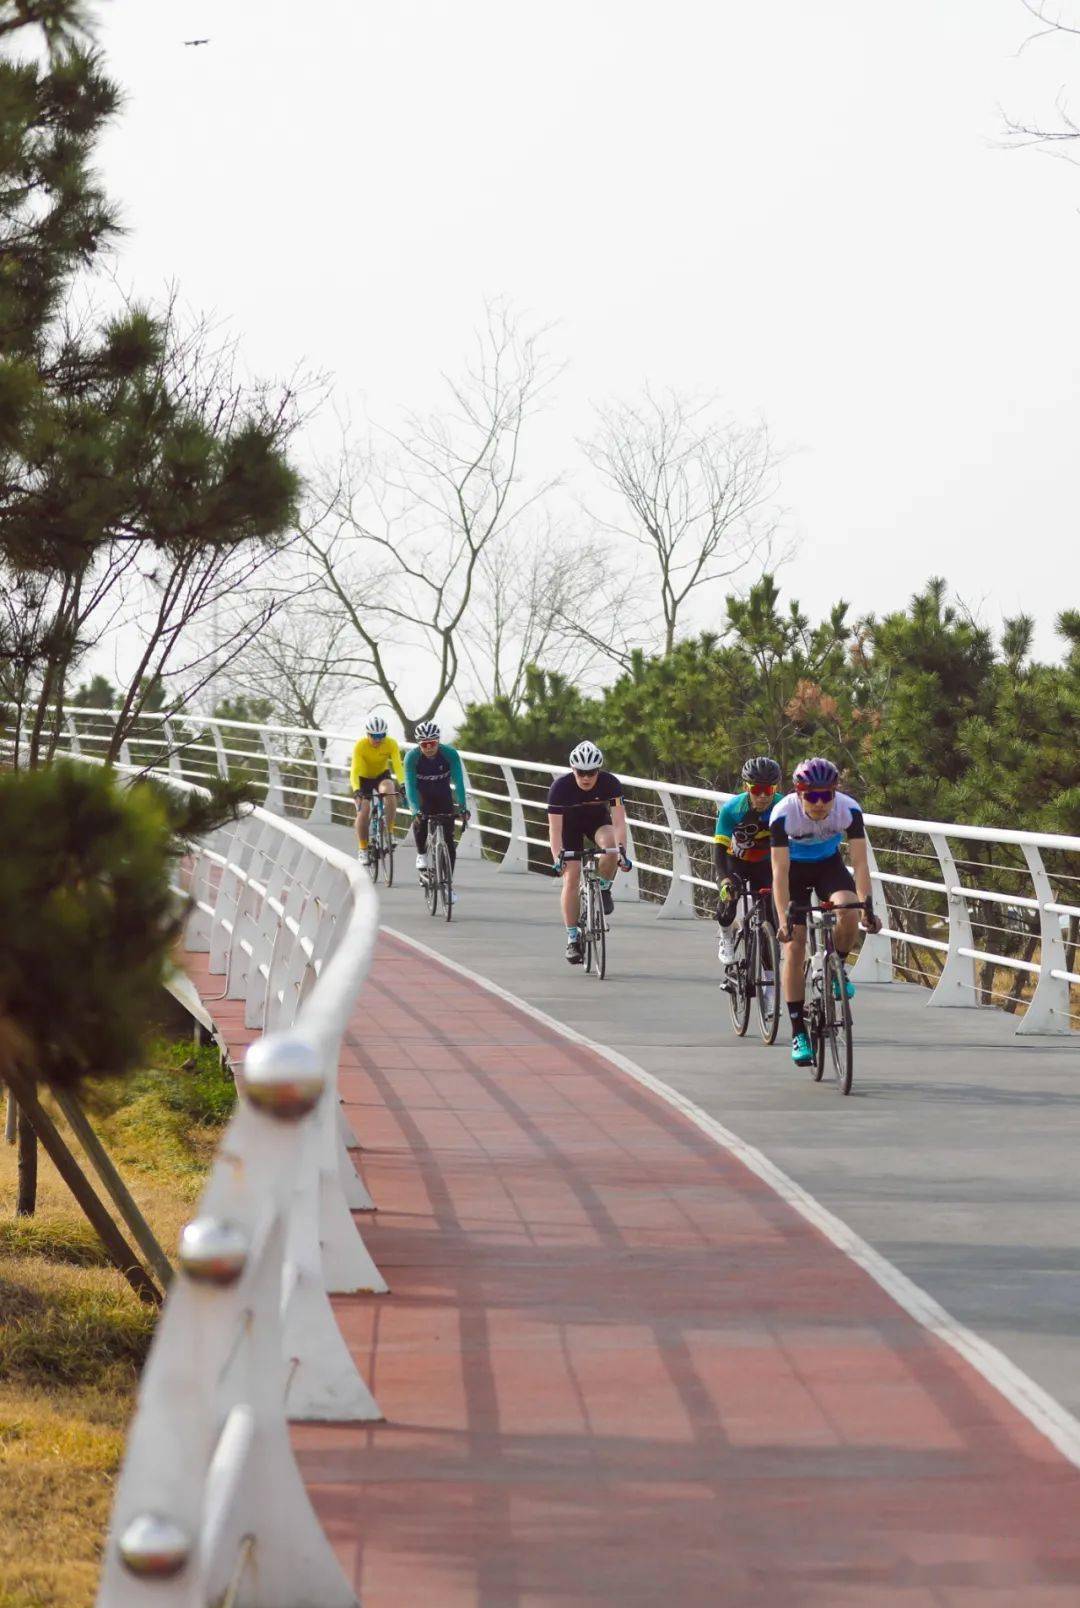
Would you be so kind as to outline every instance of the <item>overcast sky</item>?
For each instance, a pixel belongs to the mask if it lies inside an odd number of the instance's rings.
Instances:
[[[1055,653],[1054,612],[1080,600],[1077,528],[1080,503],[1080,168],[1038,153],[1002,150],[1003,112],[1051,121],[1060,87],[1072,84],[1080,113],[1080,40],[1043,40],[1016,56],[1032,27],[1019,0],[544,0],[304,0],[113,0],[103,11],[102,42],[129,104],[103,148],[103,171],[130,230],[119,265],[123,279],[148,294],[175,278],[189,304],[229,317],[254,371],[284,374],[301,358],[333,371],[350,406],[379,416],[434,400],[438,371],[457,365],[488,296],[503,294],[553,329],[550,344],[568,366],[531,448],[538,472],[570,465],[593,401],[651,383],[720,393],[734,414],[765,417],[790,456],[781,493],[799,549],[782,582],[816,613],[844,595],[861,611],[896,606],[935,571],[993,622],[1021,607],[1037,616],[1041,651]]]

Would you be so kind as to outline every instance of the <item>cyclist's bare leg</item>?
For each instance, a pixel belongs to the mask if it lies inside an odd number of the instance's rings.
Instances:
[[[805,992],[804,973],[807,940],[805,927],[793,925],[791,941],[783,947],[783,984],[785,1001],[790,1004],[803,1001]]]
[[[857,931],[859,910],[847,908],[857,902],[857,895],[842,891],[832,897],[832,902],[839,910],[834,936],[834,945],[841,955],[846,957],[854,945]]]
[[[358,847],[364,847],[368,844],[371,806],[369,800],[365,798],[358,801],[356,805],[356,828]]]
[[[379,792],[383,799],[388,831],[392,838],[397,806],[397,791],[395,783],[391,780],[387,779],[379,784]]]
[[[561,881],[561,908],[565,927],[574,927],[578,926],[579,907],[578,903],[581,875],[581,863],[577,860],[566,860],[564,866]]]
[[[617,846],[615,838],[615,830],[613,825],[603,825],[597,829],[594,840],[598,848],[611,851],[603,854],[598,861],[598,871],[600,876],[609,881],[614,879],[618,867]]]

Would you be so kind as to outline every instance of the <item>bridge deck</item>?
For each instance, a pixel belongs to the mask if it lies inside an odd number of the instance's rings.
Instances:
[[[678,1112],[599,1056],[394,938],[385,936],[349,1034],[341,1078],[379,1212],[364,1234],[393,1291],[388,1298],[339,1302],[339,1320],[390,1421],[374,1428],[301,1426],[296,1439],[317,1507],[368,1604],[716,1603],[777,1604],[1073,1604],[1080,1594],[1079,1473],[955,1352],[931,1335],[753,1173]],[[783,1050],[734,1043],[717,1008],[707,930],[620,906],[614,924],[611,981],[598,986],[563,966],[550,886],[463,864],[459,921],[431,923],[409,878],[384,897],[384,916],[656,1071],[766,1150],[866,1235],[940,1250],[929,1269],[943,1298],[973,1288],[961,1267],[1019,1266],[1028,1253],[1036,1298],[1026,1313],[1014,1287],[993,1280],[992,1324],[1020,1337],[1034,1309],[1052,1374],[1075,1327],[1075,1302],[1041,1293],[1049,1235],[1074,1280],[1077,1236],[1058,1218],[1034,1225],[1030,1197],[1072,1199],[1064,1170],[1074,1051],[1006,1040],[993,1013],[924,1012],[907,990],[861,990],[859,1095],[846,1103],[794,1073]],[[949,1047],[932,1056],[927,1021]],[[1009,1102],[1026,1075],[1028,1101]]]
[[[734,1037],[719,993],[712,923],[658,920],[653,906],[617,904],[611,937],[609,981],[596,985],[562,961],[557,898],[548,878],[497,873],[487,864],[462,863],[460,916],[450,925],[426,917],[408,854],[401,853],[400,883],[383,896],[383,922],[421,940],[658,1076],[768,1156],[953,1314],[996,1346],[1080,1417],[1080,1188],[1080,1034],[1068,1040],[1015,1037],[1016,1019],[997,1009],[930,1009],[926,990],[900,983],[861,987],[856,1002],[856,1087],[845,1102],[791,1066],[785,1027],[775,1049]]]

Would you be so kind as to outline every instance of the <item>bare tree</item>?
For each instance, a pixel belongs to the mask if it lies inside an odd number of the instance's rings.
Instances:
[[[215,691],[270,704],[283,724],[319,731],[333,722],[335,705],[340,700],[345,682],[339,660],[349,628],[347,619],[339,612],[329,613],[309,593],[293,596],[264,629],[255,636],[215,683]]]
[[[534,332],[528,332],[505,304],[491,304],[477,339],[477,353],[460,380],[446,376],[447,408],[426,417],[409,415],[401,432],[384,432],[388,451],[364,455],[346,443],[334,473],[320,477],[301,535],[323,603],[349,624],[340,666],[354,681],[374,687],[409,731],[418,720],[432,717],[457,684],[463,650],[463,633],[482,579],[484,559],[496,542],[526,536],[521,517],[550,490],[553,482],[526,485],[521,458],[523,430],[554,373]],[[411,691],[402,690],[406,668]]]
[[[1063,91],[1055,101],[1060,126],[1052,128],[1006,118],[1006,130],[1011,144],[1017,146],[1037,145],[1050,149],[1074,162],[1077,158],[1071,147],[1080,137],[1080,126],[1068,110],[1067,100]],[[1064,0],[1019,0],[1024,10],[1041,26],[1021,44],[1020,52],[1040,39],[1052,36],[1071,36],[1080,39],[1080,4],[1065,5]],[[1066,150],[1056,149],[1063,145],[1071,148]]]
[[[528,666],[540,665],[576,684],[589,677],[600,663],[628,664],[633,639],[643,624],[631,600],[635,582],[634,572],[612,572],[609,558],[590,540],[584,542],[559,529],[546,516],[526,539],[520,530],[504,532],[486,547],[478,564],[472,604],[460,631],[464,687],[470,695],[488,703],[500,698],[516,709],[524,694]]]
[[[610,519],[596,519],[601,532],[629,539],[647,551],[656,588],[664,652],[671,653],[686,606],[698,590],[737,573],[756,561],[764,566],[772,552],[776,521],[767,511],[778,486],[777,463],[765,424],[743,426],[718,416],[714,400],[691,403],[672,390],[658,397],[648,387],[640,401],[599,410],[597,433],[581,445],[590,463],[622,506]]]

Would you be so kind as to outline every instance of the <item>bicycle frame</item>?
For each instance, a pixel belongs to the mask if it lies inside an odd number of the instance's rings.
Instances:
[[[793,915],[805,913],[807,928],[807,970],[810,986],[806,1006],[806,1023],[814,1053],[811,1076],[817,1082],[823,1077],[827,1044],[833,1062],[838,1090],[843,1096],[850,1093],[853,1075],[852,1021],[845,963],[835,948],[834,932],[841,910],[859,909],[872,916],[872,900],[839,903],[826,899],[816,905],[788,903],[786,925],[791,931]],[[815,965],[820,951],[822,962]]]

